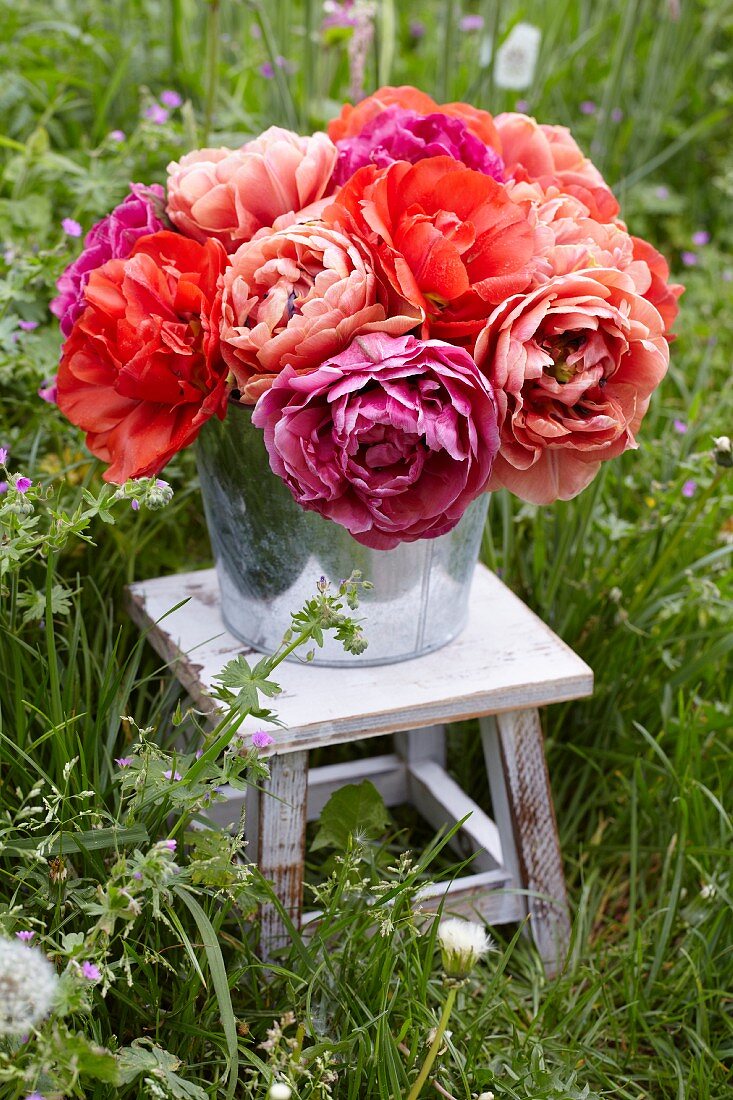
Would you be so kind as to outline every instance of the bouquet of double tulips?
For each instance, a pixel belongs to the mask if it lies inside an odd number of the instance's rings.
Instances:
[[[234,401],[253,406],[252,423],[263,432],[271,466],[299,504],[343,525],[363,544],[380,549],[448,532],[478,494],[502,487],[537,505],[573,497],[592,481],[601,463],[632,447],[653,391],[668,370],[670,333],[682,287],[670,283],[667,262],[649,243],[628,233],[610,188],[567,130],[514,112],[494,117],[465,103],[440,104],[412,87],[384,87],[355,106],[346,105],[325,131],[304,137],[274,126],[239,148],[197,149],[168,166],[167,186],[133,184],[127,198],[88,232],[81,254],[62,275],[52,307],[65,337],[57,384],[58,406],[86,435],[89,450],[109,466],[104,477],[113,482],[157,474],[215,416],[223,418]]]

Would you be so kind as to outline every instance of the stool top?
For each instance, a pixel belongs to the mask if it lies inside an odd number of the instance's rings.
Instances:
[[[275,742],[264,755],[294,751],[506,711],[536,707],[590,695],[594,687],[592,670],[492,573],[479,564],[473,579],[468,623],[458,638],[432,653],[388,666],[331,668],[291,661],[283,662],[273,675],[283,692],[271,702],[285,728],[267,728]],[[255,654],[227,631],[220,618],[218,585],[214,568],[157,578],[134,584],[127,589],[128,611],[202,711],[212,713],[214,708],[206,692],[225,663],[240,653]],[[263,723],[248,718],[243,728],[255,730]],[[168,614],[182,599],[189,602]]]

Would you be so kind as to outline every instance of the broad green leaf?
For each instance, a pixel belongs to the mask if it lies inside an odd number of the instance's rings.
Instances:
[[[360,783],[347,785],[336,791],[329,799],[320,815],[318,832],[311,846],[314,851],[328,846],[346,850],[350,836],[379,836],[389,824],[389,815],[382,798],[374,785],[367,779]]]

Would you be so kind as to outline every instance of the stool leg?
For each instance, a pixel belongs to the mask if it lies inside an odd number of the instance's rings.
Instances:
[[[298,751],[282,756],[275,755],[269,759],[270,775],[259,797],[259,817],[257,834],[258,866],[263,875],[272,882],[274,891],[296,926],[300,926],[302,910],[306,820],[308,751]],[[261,950],[264,958],[268,958],[274,950],[287,942],[288,934],[280,915],[274,905],[264,905],[261,912]]]
[[[494,815],[502,835],[502,848],[507,837],[504,865],[519,876],[521,886],[530,892],[527,899],[531,931],[549,977],[562,967],[569,941],[570,923],[567,894],[539,715],[536,709],[503,713],[481,721],[482,735],[494,806]]]

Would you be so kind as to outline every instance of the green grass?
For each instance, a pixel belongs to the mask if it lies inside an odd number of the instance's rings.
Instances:
[[[515,929],[498,930],[499,949],[460,993],[435,1080],[450,1096],[467,1100],[483,1091],[518,1100],[610,1096],[633,1100],[724,1100],[731,1095],[733,952],[731,881],[733,502],[730,473],[712,462],[712,438],[733,428],[730,364],[733,360],[733,167],[730,144],[733,7],[725,0],[675,4],[654,0],[424,3],[416,13],[382,0],[366,81],[412,82],[445,99],[464,98],[497,112],[525,97],[538,118],[568,124],[617,188],[629,225],[669,254],[676,269],[697,228],[713,236],[689,271],[670,371],[643,425],[640,449],[618,460],[577,500],[539,510],[499,493],[492,499],[483,557],[595,670],[594,698],[553,708],[545,716],[548,755],[574,915],[573,941],[566,970],[548,983],[529,941]],[[191,454],[167,468],[176,493],[171,507],[135,514],[121,501],[113,525],[91,518],[93,545],[71,535],[50,566],[40,547],[0,595],[0,929],[35,927],[43,947],[71,972],[85,951],[105,967],[109,990],[76,991],[65,1015],[23,1048],[0,1048],[0,1099],[19,1100],[37,1088],[45,1097],[154,1097],[146,1077],[169,1097],[263,1096],[274,1075],[289,1074],[302,1100],[406,1097],[445,999],[433,937],[412,914],[420,881],[450,866],[450,857],[401,814],[385,837],[313,860],[330,879],[318,892],[325,919],[310,940],[298,936],[266,974],[257,956],[256,904],[269,885],[231,860],[233,847],[224,836],[189,834],[176,876],[153,846],[190,805],[171,805],[161,785],[135,792],[112,763],[150,726],[144,758],[152,775],[180,731],[198,738],[198,717],[121,611],[121,588],[128,580],[207,564],[210,554]],[[59,221],[69,215],[87,225],[122,194],[129,179],[161,179],[166,162],[200,141],[233,142],[273,122],[312,129],[335,111],[349,82],[345,43],[319,39],[320,4],[252,2],[29,0],[2,4],[0,115],[0,240],[13,254],[0,269],[0,445],[11,445],[13,465],[54,489],[50,506],[72,514],[86,488],[97,496],[101,477],[77,434],[34,394],[55,363],[60,339],[46,309],[56,276],[71,254]],[[493,87],[491,67],[479,65],[480,37],[459,32],[456,19],[470,10],[500,39],[519,17],[542,27],[543,47],[532,89],[510,94]],[[477,739],[471,724],[451,729],[450,763],[459,781],[487,806]],[[188,103],[160,128],[140,116],[166,86],[182,92]],[[53,836],[68,877],[54,882],[48,861],[14,842]],[[106,1081],[109,1064],[90,1043],[123,1053],[124,1083]],[[298,69],[267,81],[259,67],[282,53]],[[137,916],[119,893],[145,867]],[[48,581],[67,590],[68,610],[47,613]],[[24,623],[19,595],[38,599],[41,616]],[[18,318],[41,322],[15,341]],[[427,33],[414,39],[408,23],[419,16]],[[114,128],[127,133],[121,146],[106,136]],[[585,99],[597,103],[595,115],[580,114]],[[415,862],[395,869],[406,848]]]

